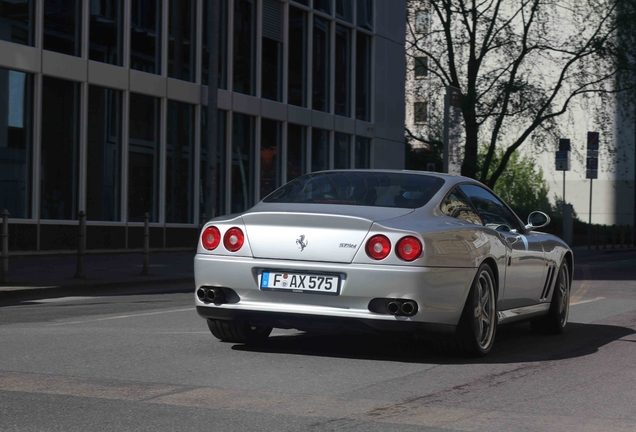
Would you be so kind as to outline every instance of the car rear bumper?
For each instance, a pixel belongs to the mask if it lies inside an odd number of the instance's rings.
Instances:
[[[194,296],[199,314],[204,317],[218,319],[245,319],[266,318],[277,324],[272,326],[283,328],[300,328],[296,326],[284,326],[290,315],[304,322],[327,320],[335,322],[340,318],[347,323],[371,321],[373,327],[393,328],[402,326],[406,329],[411,328],[413,323],[436,324],[453,327],[457,325],[469,290],[476,272],[476,268],[442,268],[373,264],[347,264],[259,259],[197,254],[194,263],[196,289],[203,287],[228,287],[237,294],[237,302],[217,304],[202,301]],[[264,270],[282,270],[290,272],[336,274],[341,276],[340,295],[322,295],[311,293],[264,291],[259,289],[260,276]],[[379,298],[414,300],[418,306],[416,315],[406,317],[374,312],[369,307],[371,300]]]

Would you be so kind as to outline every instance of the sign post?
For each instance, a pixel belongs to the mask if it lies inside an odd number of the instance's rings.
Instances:
[[[586,170],[586,178],[590,180],[590,194],[589,207],[588,230],[588,250],[591,249],[592,205],[593,179],[598,179],[598,168],[599,162],[598,158],[599,150],[599,132],[587,132],[587,147]]]
[[[566,171],[570,171],[570,152],[571,148],[570,139],[561,138],[563,139],[559,139],[559,150],[557,151],[555,160],[556,164],[556,171],[563,171],[563,194],[562,198],[563,202],[562,211],[562,237],[571,247],[572,243],[572,224],[568,222],[568,218],[566,214],[570,209],[566,207],[566,201],[565,194],[566,188],[565,184],[566,178]]]

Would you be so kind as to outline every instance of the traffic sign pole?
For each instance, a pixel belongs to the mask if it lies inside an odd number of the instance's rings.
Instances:
[[[591,230],[592,224],[591,226],[592,214],[592,196],[593,184],[593,180],[594,179],[590,178],[590,197],[589,208],[588,229],[588,250],[592,249],[591,248]]]

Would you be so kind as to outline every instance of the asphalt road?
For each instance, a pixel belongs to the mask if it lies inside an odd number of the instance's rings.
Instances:
[[[622,253],[578,260],[572,292],[573,304],[567,333],[561,336],[532,335],[527,324],[499,328],[495,348],[486,359],[473,360],[455,357],[430,349],[426,342],[404,338],[357,335],[308,335],[293,331],[276,331],[264,345],[253,347],[216,342],[193,308],[193,294],[168,294],[50,299],[0,307],[0,431],[107,431],[118,430],[305,431],[636,431],[636,253]]]

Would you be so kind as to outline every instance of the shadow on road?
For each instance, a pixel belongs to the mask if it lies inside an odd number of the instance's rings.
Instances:
[[[636,331],[630,328],[595,324],[568,324],[568,330],[562,335],[552,336],[536,335],[531,332],[529,324],[524,324],[503,326],[499,328],[495,345],[487,357],[475,359],[462,357],[442,350],[433,341],[405,336],[385,335],[322,333],[318,334],[310,333],[288,336],[275,336],[258,345],[233,345],[234,350],[302,355],[389,361],[415,363],[454,364],[471,363],[521,363],[568,359],[594,354],[602,347],[618,340],[636,342]]]

